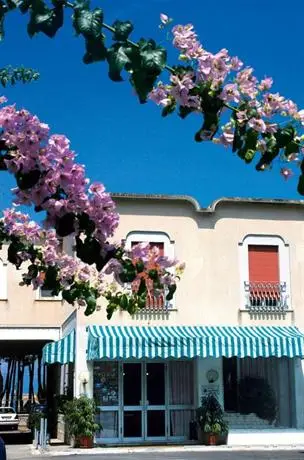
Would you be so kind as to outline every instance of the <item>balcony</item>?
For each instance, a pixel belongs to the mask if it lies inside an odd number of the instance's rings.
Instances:
[[[145,315],[150,314],[167,314],[171,312],[176,310],[173,305],[173,301],[167,301],[166,298],[167,293],[167,289],[162,291],[154,292],[154,295],[147,293],[146,306],[136,313]],[[137,290],[139,283],[136,281],[131,284],[130,283],[126,284],[126,288],[131,291]]]
[[[286,282],[244,282],[245,298],[246,296],[245,307],[250,313],[282,313],[289,310]]]

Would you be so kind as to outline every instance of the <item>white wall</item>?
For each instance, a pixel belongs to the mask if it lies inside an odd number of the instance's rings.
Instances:
[[[222,358],[200,358],[196,360],[197,367],[196,371],[197,379],[197,385],[196,392],[197,390],[196,399],[196,404],[199,405],[202,397],[206,391],[211,390],[216,392],[217,397],[222,406],[224,402],[223,387]],[[213,383],[209,383],[207,379],[207,372],[212,369],[218,371],[218,380]]]

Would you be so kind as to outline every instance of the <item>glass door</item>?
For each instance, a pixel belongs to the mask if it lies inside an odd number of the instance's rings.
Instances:
[[[167,435],[167,417],[166,402],[167,364],[160,362],[149,362],[144,365],[145,369],[145,406],[144,410],[145,432],[145,439],[150,440],[165,440]]]
[[[99,410],[96,417],[96,421],[104,428],[100,430],[96,433],[96,441],[102,443],[109,443],[118,442],[120,435],[119,430],[120,408],[119,393],[120,395],[120,367],[118,362],[107,362],[95,361],[93,364],[94,379],[93,384],[93,391],[94,399]]]
[[[122,425],[122,436],[124,440],[129,442],[140,441],[144,440],[143,417],[143,412],[144,408],[143,399],[143,372],[142,363],[123,363],[123,402]]]

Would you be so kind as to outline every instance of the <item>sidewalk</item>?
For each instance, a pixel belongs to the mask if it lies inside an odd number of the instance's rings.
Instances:
[[[145,447],[141,446],[127,447],[98,447],[91,449],[82,449],[72,448],[68,446],[49,446],[45,451],[32,449],[32,455],[41,456],[47,455],[49,457],[79,455],[92,455],[131,454],[135,453],[136,454],[140,453],[145,454],[152,453],[181,452],[210,452],[233,451],[237,452],[246,451],[296,451],[304,449],[304,442],[302,445],[292,446],[293,445],[277,446],[273,445],[261,446],[256,445],[254,446],[149,446]]]

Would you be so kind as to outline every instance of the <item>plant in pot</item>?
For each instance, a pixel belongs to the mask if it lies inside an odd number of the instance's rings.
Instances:
[[[224,412],[220,404],[215,395],[211,393],[207,393],[201,400],[201,406],[196,411],[196,417],[198,428],[198,439],[202,444],[209,445],[220,445],[227,444],[228,434],[228,425],[224,418]]]
[[[63,412],[69,433],[74,439],[74,446],[77,447],[89,448],[93,447],[93,439],[96,432],[100,427],[100,425],[96,423],[96,406],[94,401],[86,396],[84,395],[78,398],[74,398],[70,401],[66,401],[63,408]]]

